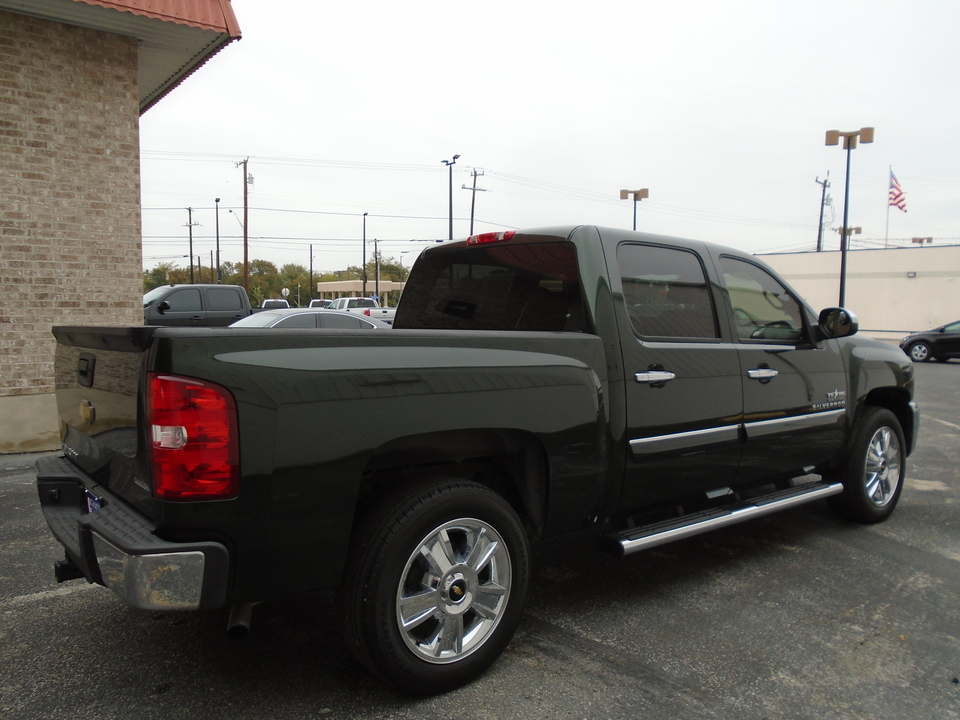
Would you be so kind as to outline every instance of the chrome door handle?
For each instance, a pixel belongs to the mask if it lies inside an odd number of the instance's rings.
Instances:
[[[635,374],[635,381],[639,383],[648,383],[652,384],[657,383],[662,384],[676,378],[675,373],[664,371],[648,371]]]
[[[779,371],[773,368],[757,368],[748,370],[747,373],[748,377],[752,379],[763,380],[770,380],[777,376]]]

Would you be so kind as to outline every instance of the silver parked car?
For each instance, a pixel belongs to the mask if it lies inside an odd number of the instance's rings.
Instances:
[[[319,308],[283,308],[285,309],[266,310],[244,318],[234,323],[229,327],[264,327],[290,329],[295,328],[377,329],[391,329],[388,324],[359,315]]]

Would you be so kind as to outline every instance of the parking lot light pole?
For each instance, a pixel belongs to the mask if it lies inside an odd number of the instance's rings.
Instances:
[[[449,170],[449,226],[448,239],[453,240],[453,188],[452,169],[460,155],[456,153],[451,160],[440,161],[447,166]]]
[[[628,199],[632,195],[634,207],[633,208],[633,230],[636,231],[637,227],[637,201],[650,197],[648,188],[643,188],[641,189],[632,191],[624,189],[620,190],[620,200]]]
[[[864,127],[857,131],[842,132],[837,130],[827,130],[825,143],[828,147],[838,145],[840,137],[844,138],[843,148],[847,151],[844,199],[843,222],[841,230],[841,262],[839,292],[839,305],[843,308],[845,300],[845,290],[847,266],[848,223],[850,172],[851,151],[856,148],[858,139],[865,144],[874,142],[874,127]]]

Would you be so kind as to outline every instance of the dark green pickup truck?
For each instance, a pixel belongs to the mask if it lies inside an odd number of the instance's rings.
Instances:
[[[845,309],[829,308],[817,315],[760,260],[738,251],[675,238],[584,226],[484,234],[428,249],[414,266],[391,331],[59,327],[56,367],[63,455],[38,461],[38,489],[46,520],[67,554],[56,566],[58,580],[81,578],[110,587],[132,606],[153,609],[230,609],[232,631],[243,633],[254,602],[338,587],[345,641],[367,668],[408,693],[440,692],[468,681],[495,662],[521,619],[530,576],[530,543],[542,537],[602,524],[602,549],[620,555],[823,498],[847,519],[866,523],[884,520],[896,506],[918,430],[911,362],[894,346],[856,336],[857,319]]]

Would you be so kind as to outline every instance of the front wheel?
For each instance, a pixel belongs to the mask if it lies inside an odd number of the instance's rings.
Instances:
[[[914,362],[925,362],[930,360],[931,354],[929,346],[926,343],[918,342],[911,345],[908,350],[908,354]]]
[[[504,650],[520,621],[527,591],[530,564],[528,540],[519,516],[501,496],[479,484],[451,478],[409,488],[384,500],[360,523],[350,555],[340,603],[346,642],[359,660],[371,671],[400,690],[414,694],[442,693],[472,680],[486,670]]]
[[[906,446],[899,421],[892,412],[883,408],[869,407],[854,427],[851,437],[848,456],[832,475],[844,485],[844,492],[828,499],[834,510],[844,518],[864,523],[875,523],[886,519],[894,510],[902,491],[906,468],[904,450]]]

